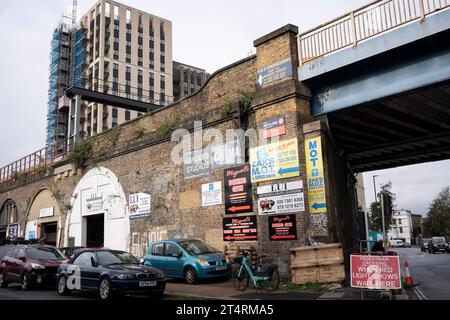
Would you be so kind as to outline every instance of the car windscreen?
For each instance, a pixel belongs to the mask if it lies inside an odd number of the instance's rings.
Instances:
[[[129,253],[125,252],[113,251],[100,251],[98,252],[97,253],[98,261],[99,265],[108,266],[106,265],[123,264],[139,264],[139,260],[135,257]]]
[[[27,257],[34,260],[62,260],[66,259],[64,255],[58,250],[54,248],[41,247],[38,247],[34,248],[27,248]]]
[[[445,243],[445,238],[441,237],[435,237],[431,240],[435,243]]]
[[[191,255],[198,255],[211,253],[215,253],[219,252],[219,251],[207,244],[201,241],[197,240],[193,240],[189,241],[184,241],[180,243],[181,247],[185,250]]]

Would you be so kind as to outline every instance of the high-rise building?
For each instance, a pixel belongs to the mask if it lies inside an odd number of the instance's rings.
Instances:
[[[113,107],[95,102],[75,100],[79,107],[73,107],[72,101],[66,97],[66,90],[73,85],[94,91],[163,106],[173,102],[172,22],[167,20],[111,0],[99,0],[81,19],[77,25],[61,23],[54,32],[52,44],[48,112],[47,145],[80,136],[93,136],[139,116],[139,112],[127,110],[126,106],[117,106]]]
[[[177,101],[192,94],[196,92],[203,86],[210,76],[205,70],[185,64],[179,62],[173,61],[173,92],[175,101]]]
[[[86,29],[87,45],[87,67],[84,74],[87,83],[91,85],[93,90],[98,90],[108,94],[124,96],[130,99],[147,101],[163,106],[173,101],[172,72],[172,23],[167,20],[113,1],[99,0],[81,19],[81,26]],[[141,115],[137,112],[95,103],[83,103],[81,111],[81,130],[88,136],[95,135]]]

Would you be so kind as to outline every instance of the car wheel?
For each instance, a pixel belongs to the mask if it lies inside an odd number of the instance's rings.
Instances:
[[[101,299],[104,300],[110,300],[113,296],[111,281],[106,277],[105,277],[101,279],[100,283],[99,294]]]
[[[6,270],[2,270],[2,272],[0,274],[0,288],[7,288],[8,286]]]
[[[185,270],[184,275],[185,281],[189,284],[196,284],[198,281],[197,275],[195,269],[191,267],[187,267]]]
[[[23,291],[27,291],[31,289],[31,275],[27,272],[22,275],[21,283],[21,287]]]
[[[63,296],[70,294],[70,290],[67,287],[67,280],[64,276],[60,276],[58,280],[58,295]]]

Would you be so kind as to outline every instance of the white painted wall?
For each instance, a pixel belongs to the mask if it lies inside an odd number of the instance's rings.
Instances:
[[[130,249],[130,226],[127,201],[121,185],[113,172],[108,169],[100,167],[101,168],[95,168],[86,173],[75,188],[72,198],[73,207],[66,221],[65,236],[64,242],[67,247],[69,238],[75,238],[75,246],[86,246],[86,220],[82,218],[89,215],[100,214],[105,214],[104,239],[104,246],[111,249],[129,251]],[[102,208],[94,212],[89,212],[86,207],[86,200],[92,194],[102,194]]]

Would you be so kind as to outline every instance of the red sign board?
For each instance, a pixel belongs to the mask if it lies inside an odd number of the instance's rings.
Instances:
[[[257,227],[257,221],[256,216],[245,216],[247,217],[228,218],[224,218],[223,223],[223,237],[224,241],[254,241],[258,240]]]
[[[394,289],[401,289],[400,261],[398,256],[367,256],[351,255],[351,287],[358,288],[362,288],[375,290]]]
[[[226,169],[224,173],[225,187],[225,214],[240,214],[253,212],[253,205],[252,188],[250,170],[250,166],[247,165]]]

